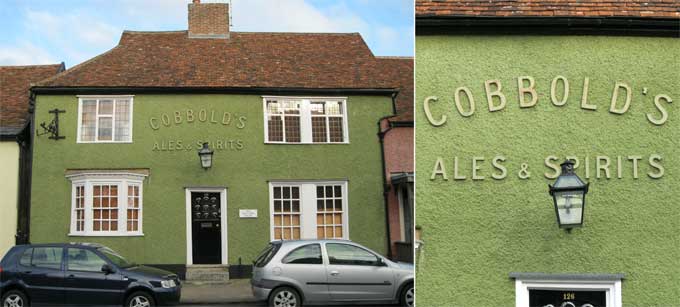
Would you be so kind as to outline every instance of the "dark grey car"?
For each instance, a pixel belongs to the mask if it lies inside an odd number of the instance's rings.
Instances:
[[[251,283],[254,296],[260,300],[267,300],[270,306],[283,307],[297,307],[303,304],[400,303],[404,306],[414,306],[414,274],[413,265],[393,262],[363,246],[346,240],[302,240],[300,241],[278,241],[270,243],[255,261]]]

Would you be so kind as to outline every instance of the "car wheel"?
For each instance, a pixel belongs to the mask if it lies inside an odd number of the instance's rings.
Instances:
[[[30,305],[26,296],[23,292],[16,290],[11,290],[3,295],[2,300],[2,307],[26,307],[30,306]]]
[[[269,301],[269,307],[298,307],[302,306],[302,304],[300,296],[296,290],[292,288],[288,287],[283,287],[275,290],[271,295]]]
[[[126,302],[124,306],[127,307],[151,307],[155,306],[155,304],[153,298],[148,293],[144,292],[135,292],[127,298]]]
[[[409,307],[413,307],[414,305],[415,298],[414,291],[414,284],[410,284],[403,288],[401,295],[400,300],[402,306]]]

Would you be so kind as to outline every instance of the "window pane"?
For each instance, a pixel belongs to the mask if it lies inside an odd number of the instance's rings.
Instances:
[[[297,143],[301,142],[300,123],[300,116],[285,116],[285,126],[286,142]]]
[[[283,124],[282,117],[280,116],[269,116],[268,125],[268,140],[274,142],[282,142],[283,140]]]
[[[102,266],[107,262],[91,251],[83,249],[70,248],[68,249],[67,264],[68,271],[101,272]]]
[[[113,113],[113,100],[108,99],[106,100],[100,100],[99,102],[99,106],[98,115],[112,115]]]
[[[312,141],[315,142],[327,142],[327,140],[326,117],[312,117]]]
[[[95,129],[96,107],[96,100],[83,100],[82,104],[81,127],[80,134],[81,141],[95,141]]]
[[[98,136],[98,140],[102,141],[111,140],[112,140],[112,118],[109,118],[105,117],[103,118],[99,118]]]
[[[116,100],[115,123],[115,141],[130,141],[130,121],[129,114],[130,116],[129,100]]]
[[[32,266],[41,268],[56,269],[61,269],[62,255],[63,249],[55,247],[47,247],[43,248],[34,248],[31,262]]]
[[[327,115],[342,115],[343,110],[342,107],[342,102],[333,101],[329,101],[327,102],[326,103],[326,109]]]
[[[19,261],[20,265],[28,267],[29,266],[31,266],[31,259],[33,251],[33,250],[34,249],[30,248],[23,253]]]
[[[331,243],[326,245],[330,264],[341,265],[375,265],[379,262],[377,256],[361,248],[352,245]]]
[[[343,118],[339,117],[329,117],[329,124],[330,142],[343,142],[343,135],[344,137],[343,128]]]
[[[310,244],[296,249],[289,253],[282,261],[283,263],[292,264],[322,264],[322,260],[321,249],[319,244]]]

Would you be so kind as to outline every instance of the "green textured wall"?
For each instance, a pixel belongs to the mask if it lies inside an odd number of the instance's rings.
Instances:
[[[31,222],[31,241],[35,243],[80,241],[104,243],[139,263],[168,264],[183,264],[186,259],[185,186],[228,186],[228,249],[229,263],[236,264],[241,256],[243,263],[248,264],[270,239],[268,180],[289,179],[349,179],[349,221],[350,239],[383,253],[386,249],[380,147],[376,134],[378,118],[392,113],[391,97],[363,96],[349,97],[347,101],[350,144],[316,145],[278,145],[264,144],[262,97],[253,95],[136,95],[134,99],[133,144],[76,144],[78,99],[74,96],[38,96],[36,106],[36,123],[49,122],[52,116],[47,110],[57,108],[67,110],[60,117],[60,133],[66,136],[66,140],[49,140],[46,135],[36,137],[34,151]],[[65,170],[78,168],[150,168],[150,176],[145,180],[143,193],[144,211],[143,237],[69,237],[71,201],[71,183],[65,176]],[[168,152],[151,151],[155,141],[179,140],[195,142],[201,140],[213,140],[240,139],[244,141],[244,150],[215,150],[212,169],[205,171],[200,166],[196,150]],[[216,110],[217,121],[221,121],[223,111],[247,117],[246,128],[238,129],[233,121],[229,126],[197,121],[151,130],[149,117],[160,118],[164,112],[172,117],[174,111],[184,111]],[[238,209],[258,209],[258,219],[240,219]]]
[[[512,272],[577,273],[622,273],[626,275],[622,285],[624,306],[680,306],[680,121],[680,40],[668,38],[569,36],[420,36],[416,38],[417,180],[417,224],[423,227],[424,250],[420,255],[417,274],[418,306],[514,306],[515,285],[508,275]],[[584,226],[569,233],[558,228],[547,184],[554,182],[545,178],[544,158],[548,155],[590,157],[590,191],[587,196]],[[593,158],[605,154],[616,161],[616,156],[642,155],[639,178],[633,180],[631,162],[624,160],[623,178],[596,179]],[[633,87],[630,110],[622,116],[608,113],[612,91],[617,80]],[[536,107],[523,109],[518,106],[517,76],[535,77],[539,98]],[[501,111],[489,112],[484,89],[484,80],[501,79],[508,105]],[[460,86],[469,86],[474,96],[477,111],[472,116],[463,118],[455,109],[453,91]],[[550,83],[557,74],[567,77],[570,84],[570,94],[566,106],[556,107],[550,102]],[[646,113],[659,117],[653,103],[654,94],[668,94],[676,102],[664,105],[670,115],[665,125],[655,127],[645,118]],[[448,115],[448,122],[440,127],[431,126],[424,115],[423,102],[428,95],[440,97],[431,107],[435,116]],[[646,161],[650,154],[661,154],[665,175],[659,179],[651,179],[646,173],[653,170]],[[502,180],[490,179],[495,170],[489,161],[496,155],[505,155],[508,177]],[[580,109],[583,77],[590,77],[589,102],[598,105],[596,112]],[[486,180],[470,181],[472,156],[485,156],[481,171]],[[444,159],[449,180],[430,180],[437,156]],[[459,173],[467,175],[468,180],[453,180],[453,158],[459,156]],[[532,176],[525,180],[517,178],[521,163],[527,163]],[[582,165],[576,172],[583,178],[585,172]],[[642,95],[643,87],[647,87],[648,95]]]

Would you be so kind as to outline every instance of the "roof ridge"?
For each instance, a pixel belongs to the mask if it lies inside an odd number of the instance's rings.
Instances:
[[[245,32],[237,31],[231,31],[231,33],[246,34],[271,34],[304,35],[339,35],[337,36],[346,35],[357,35],[361,36],[359,32],[261,32],[243,31]]]
[[[53,64],[42,64],[22,65],[1,65],[0,68],[15,68],[19,69],[45,67],[50,67],[54,66],[55,67],[60,66],[64,64],[62,61],[61,63]]]
[[[380,59],[407,59],[412,60],[415,58],[412,56],[375,56],[375,58]]]
[[[123,30],[123,34],[171,34],[182,33],[186,33],[189,31],[187,30],[178,30],[158,31],[146,31],[128,30]]]

